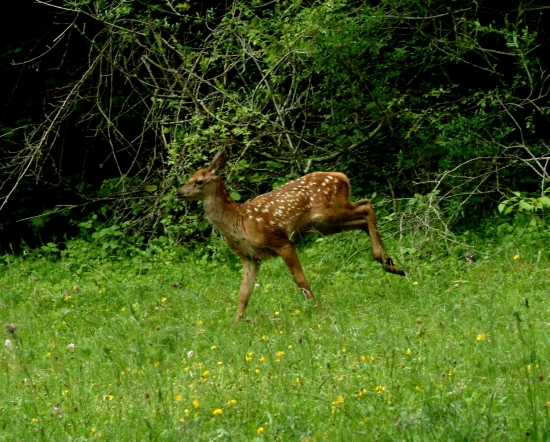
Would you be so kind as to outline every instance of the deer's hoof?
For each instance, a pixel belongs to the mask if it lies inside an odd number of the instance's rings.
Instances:
[[[383,267],[385,271],[390,273],[402,276],[406,276],[406,273],[400,268],[394,265],[391,265],[385,264]]]

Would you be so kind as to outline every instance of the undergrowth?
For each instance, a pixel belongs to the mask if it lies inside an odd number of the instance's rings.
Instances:
[[[408,271],[406,279],[385,273],[370,255],[368,238],[354,232],[311,241],[298,249],[304,269],[324,310],[318,314],[303,298],[280,259],[264,263],[243,322],[233,324],[241,275],[240,265],[218,238],[194,250],[160,244],[146,251],[106,256],[83,242],[70,243],[63,252],[42,250],[43,256],[16,257],[8,254],[0,267],[1,315],[4,337],[0,366],[0,440],[266,440],[517,440],[527,436],[533,440],[548,440],[550,323],[548,231],[503,225],[492,235],[450,243],[444,253],[427,239],[407,237],[386,242],[389,253]]]

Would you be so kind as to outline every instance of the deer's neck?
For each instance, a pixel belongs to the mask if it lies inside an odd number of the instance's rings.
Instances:
[[[234,229],[240,224],[240,214],[239,205],[231,199],[231,198],[224,183],[220,181],[217,191],[203,200],[203,206],[207,217],[214,227],[222,234],[232,236],[234,233]]]

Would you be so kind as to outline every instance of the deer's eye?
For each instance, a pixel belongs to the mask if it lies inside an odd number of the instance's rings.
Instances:
[[[196,180],[196,185],[200,186],[204,183],[203,182],[202,180]]]

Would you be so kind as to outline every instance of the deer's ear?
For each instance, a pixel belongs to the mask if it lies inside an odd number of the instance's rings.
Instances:
[[[226,165],[227,161],[227,155],[225,151],[226,150],[221,150],[216,153],[210,165],[208,171],[214,173],[218,173],[222,171]]]

